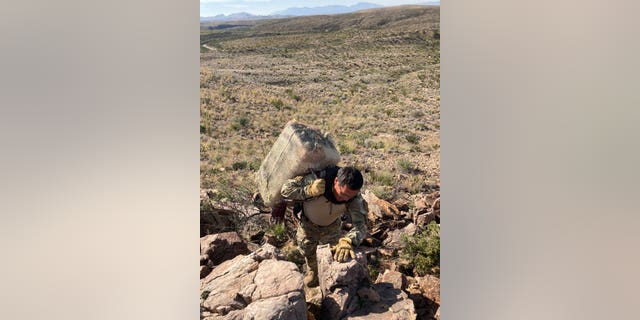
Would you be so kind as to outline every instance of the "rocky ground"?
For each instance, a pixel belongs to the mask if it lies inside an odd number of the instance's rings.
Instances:
[[[204,190],[201,196],[201,202],[208,202],[209,210],[201,212],[201,313],[203,319],[240,319],[249,315],[256,315],[256,319],[439,319],[438,311],[440,303],[439,282],[439,263],[426,272],[413,265],[411,259],[401,253],[408,247],[402,236],[415,236],[430,227],[440,226],[439,192],[418,196],[412,210],[404,211],[406,204],[397,205],[378,198],[369,189],[362,192],[370,210],[368,216],[370,235],[357,250],[357,259],[344,263],[333,262],[329,246],[320,246],[318,252],[320,288],[305,288],[302,282],[304,261],[293,242],[296,222],[289,211],[284,227],[278,232],[279,225],[269,225],[269,213],[254,206],[234,206],[213,201]],[[349,223],[345,219],[342,229],[349,229]]]

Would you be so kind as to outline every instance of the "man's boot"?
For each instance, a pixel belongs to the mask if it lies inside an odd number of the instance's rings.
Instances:
[[[305,276],[303,280],[305,285],[308,287],[315,287],[319,286],[317,263],[315,259],[312,259],[306,258],[306,266],[307,271]]]

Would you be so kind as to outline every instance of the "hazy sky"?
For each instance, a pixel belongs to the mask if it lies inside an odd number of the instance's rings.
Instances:
[[[239,12],[246,12],[257,15],[265,15],[292,7],[314,7],[330,5],[343,5],[348,6],[363,2],[373,3],[385,6],[389,6],[429,2],[430,0],[336,0],[200,0],[200,16],[212,16],[220,14],[227,14]]]

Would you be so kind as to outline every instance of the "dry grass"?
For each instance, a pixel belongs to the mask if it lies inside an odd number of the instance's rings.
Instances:
[[[201,56],[201,187],[217,189],[230,197],[249,200],[251,192],[256,191],[253,175],[287,121],[295,119],[332,133],[343,156],[343,165],[357,165],[365,174],[365,188],[372,188],[391,200],[405,193],[418,193],[439,180],[439,7],[406,6],[397,8],[372,10],[351,14],[247,22],[247,27],[208,30],[214,24],[202,25],[201,42],[216,50],[203,49]]]

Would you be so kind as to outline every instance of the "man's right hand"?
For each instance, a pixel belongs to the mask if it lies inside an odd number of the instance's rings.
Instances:
[[[324,194],[325,190],[325,180],[323,179],[316,179],[309,185],[305,188],[305,193],[306,191],[307,196],[314,197],[316,197]]]

